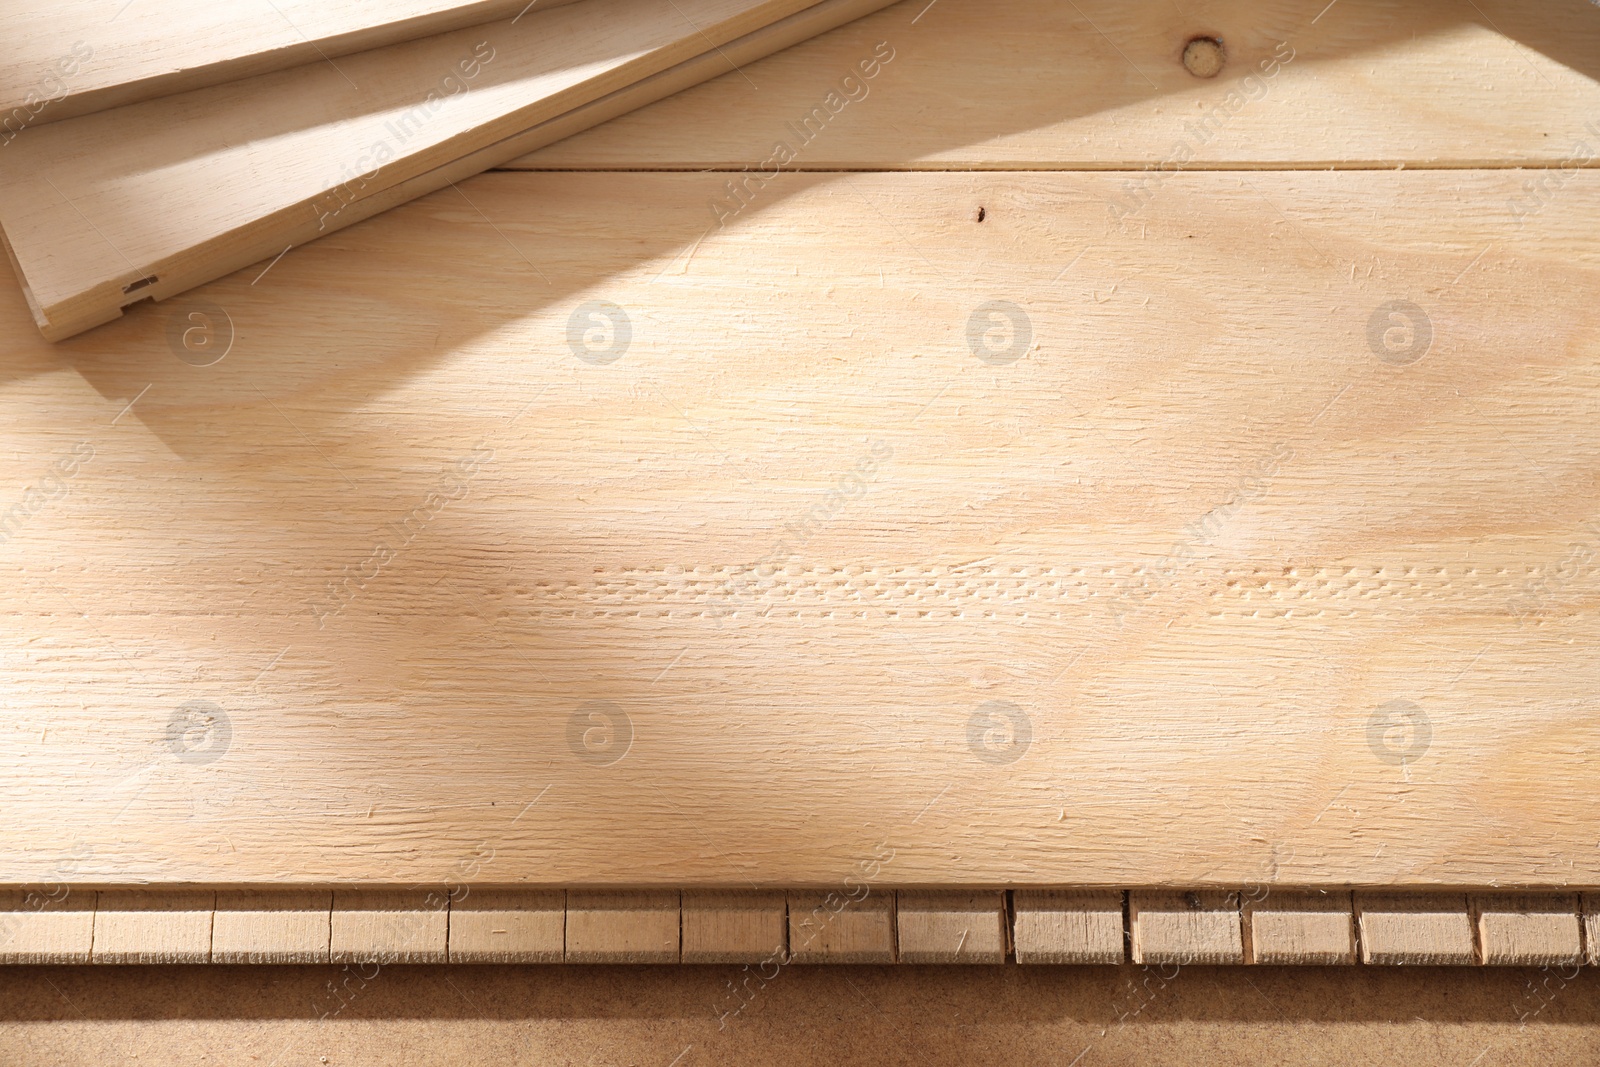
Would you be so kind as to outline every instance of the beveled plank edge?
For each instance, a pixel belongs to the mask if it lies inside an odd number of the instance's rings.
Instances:
[[[1472,927],[1472,957],[1450,962],[1481,966],[1535,966],[1600,964],[1600,890],[1490,891],[1363,888],[1333,891],[1350,902],[1355,950],[1348,959],[1307,959],[1306,964],[1379,966],[1438,963],[1430,958],[1411,959],[1373,952],[1363,942],[1363,916],[1367,913],[1403,923],[1405,914],[1460,916]],[[336,961],[328,951],[308,952],[301,949],[263,950],[247,955],[217,952],[211,944],[203,953],[190,944],[151,944],[135,954],[103,952],[91,933],[89,944],[65,948],[42,948],[28,940],[35,916],[85,915],[93,933],[122,914],[174,911],[193,915],[208,909],[192,906],[198,898],[237,890],[134,887],[73,891],[74,895],[60,900],[33,887],[0,887],[0,966],[94,963],[336,963],[362,954],[348,949]],[[1505,959],[1484,936],[1484,916],[1545,916],[1567,936],[1560,950],[1544,958]],[[1256,888],[1234,891],[1245,944],[1244,966],[1289,962],[1257,960],[1250,944],[1252,916],[1274,910],[1298,911],[1287,899],[1315,891],[1296,887]],[[444,951],[416,959],[372,954],[376,963],[579,963],[548,952],[490,960],[469,952],[462,960],[451,955],[447,935]],[[1026,887],[1025,893],[1118,893],[1131,902],[1133,893],[1184,894],[1184,889],[1065,887]],[[1007,964],[1018,964],[1016,890],[1005,890],[1003,917]],[[1130,961],[1132,909],[1129,905],[1122,914],[1123,949],[1118,960],[1105,955],[1091,962],[1108,965]],[[465,887],[454,887],[439,896],[446,923],[457,902],[466,897]],[[551,889],[525,891],[546,912]],[[977,892],[967,887],[929,890],[921,887],[904,892]],[[891,928],[898,943],[898,909],[890,908]],[[1055,961],[1024,959],[1023,966],[1053,965]],[[1193,892],[1209,896],[1230,891],[1208,887]],[[1448,898],[1452,906],[1429,909],[1427,903]],[[493,892],[514,900],[517,891],[497,889]],[[267,888],[250,892],[305,892]],[[117,902],[137,902],[139,907],[120,907]],[[209,908],[213,930],[217,908]],[[883,887],[892,898],[898,891]],[[780,967],[791,960],[772,961]]]

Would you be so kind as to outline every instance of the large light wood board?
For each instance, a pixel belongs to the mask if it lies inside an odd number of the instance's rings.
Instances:
[[[0,227],[42,333],[55,340],[114,319],[130,304],[164,298],[342,227],[372,212],[370,201],[395,202],[398,194],[417,195],[474,172],[447,168],[466,158],[479,170],[531,148],[516,137],[697,59],[715,60],[762,30],[758,56],[791,42],[784,22],[822,11],[817,31],[884,5],[888,0],[687,0],[662,6],[657,0],[594,0],[521,20],[478,27],[354,55],[340,68],[309,66],[107,111],[21,133],[0,157]]]
[[[709,218],[727,174],[493,174],[428,197],[252,271],[53,348],[33,335],[19,293],[0,304],[8,355],[0,395],[1,574],[1,848],[6,882],[750,887],[899,886],[1600,885],[1592,815],[1600,795],[1596,658],[1600,173],[1575,173],[1546,211],[1514,215],[1526,175],[1512,171],[1173,174],[1137,212],[1113,210],[1125,176],[1041,173],[780,175],[725,227]]]
[[[150,98],[312,62],[334,63],[334,57],[502,18],[521,18],[574,0],[242,0],[168,0],[164,3],[15,0],[0,6],[0,36],[7,44],[0,61],[0,144],[27,127]]]
[[[543,169],[743,167],[768,160],[773,139],[814,111],[880,39],[895,46],[897,58],[786,166],[790,169],[1044,169],[1445,167],[1594,165],[1600,153],[1600,20],[1589,0],[1337,0],[1201,0],[1181,3],[1111,0],[910,0],[729,77],[520,159],[515,166]],[[1224,39],[1229,59],[1220,76],[1196,79],[1180,63],[1186,41],[1212,33]]]

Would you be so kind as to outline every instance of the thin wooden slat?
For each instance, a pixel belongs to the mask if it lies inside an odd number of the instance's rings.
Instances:
[[[323,890],[219,890],[216,895],[211,944],[211,962],[222,964],[303,964],[328,962],[330,950],[332,891]]]
[[[1585,3],[1529,4],[1513,0],[1342,1],[1324,14],[1328,0],[1209,0],[1202,8],[1104,0],[943,0],[919,19],[923,5],[903,4],[766,61],[747,73],[760,92],[734,74],[507,165],[540,169],[758,167],[772,156],[774,134],[800,149],[792,169],[1142,169],[1164,163],[1170,167],[1556,166],[1584,155],[1600,105],[1600,22]],[[1219,34],[1229,57],[1220,76],[1202,81],[1180,63],[1186,41],[1199,34]],[[784,132],[817,109],[830,89],[850,101],[801,143]],[[884,41],[895,56],[872,81],[840,83]],[[1137,188],[1142,178],[1128,174],[1118,184]],[[1481,77],[1451,77],[1469,68]]]
[[[1475,895],[1470,902],[1472,912],[1476,916],[1480,957],[1483,965],[1529,966],[1549,966],[1582,963],[1584,956],[1578,896],[1574,894],[1519,894],[1497,893]]]
[[[209,962],[215,895],[214,891],[142,890],[100,890],[95,911],[91,962],[105,964],[151,964],[198,963]]]
[[[341,71],[322,65],[231,83],[26,130],[0,155],[0,177],[9,193],[0,204],[0,225],[43,334],[58,340],[120,316],[124,307],[151,298],[160,300],[358,219],[350,206],[482,153],[533,127],[807,10],[816,0],[686,0],[666,7],[652,0],[587,0],[529,19],[456,32],[350,56]],[[185,212],[150,212],[143,204],[177,198],[187,203]],[[153,132],[182,128],[182,142],[157,148]],[[872,10],[890,0],[850,0],[831,10]],[[437,92],[440,77],[473,91]],[[436,103],[419,112],[418,100],[433,91]]]
[[[1121,890],[1019,890],[1012,892],[1015,953],[1018,964],[1118,964],[1126,959],[1124,897]]]
[[[1257,964],[1288,965],[1326,965],[1355,963],[1356,943],[1352,896],[1349,891],[1298,891],[1273,888],[1259,900],[1247,900],[1244,914],[1249,943],[1249,962]]]
[[[332,62],[333,57],[515,15],[529,5],[528,0],[386,0],[382,5],[295,0],[217,4],[201,0],[179,0],[145,8],[130,18],[110,17],[88,4],[14,3],[0,10],[0,38],[8,43],[0,62],[0,144],[22,128],[137,101],[307,63]],[[540,10],[574,0],[538,0]]]
[[[1600,642],[1600,589],[1584,550],[1595,505],[1600,326],[1590,234],[1600,231],[1600,173],[1570,174],[1559,207],[1516,221],[1524,175],[1497,172],[1175,173],[1127,232],[1104,225],[1114,174],[785,175],[735,225],[709,232],[706,205],[727,183],[719,174],[487,174],[464,189],[492,226],[450,190],[203,294],[237,324],[233,352],[210,368],[176,358],[161,308],[55,350],[32,336],[17,292],[0,302],[12,373],[0,380],[0,490],[5,628],[49,641],[0,659],[0,687],[20,728],[0,733],[0,845],[9,879],[50,882],[57,863],[39,841],[83,841],[93,848],[72,884],[437,884],[456,876],[463,849],[490,840],[500,885],[840,885],[883,842],[883,881],[924,887],[1224,885],[1371,886],[1600,885],[1600,853],[1577,812],[1600,804],[1600,660],[1571,653]],[[167,727],[189,701],[208,701],[232,719],[232,745],[187,752]],[[632,316],[631,347],[609,366],[579,358],[605,321],[603,300]],[[1391,293],[1428,304],[1432,347],[1403,367],[1404,336]],[[604,753],[582,744],[597,707],[632,740]],[[160,758],[123,819],[128,752]],[[1030,344],[1010,347],[997,299],[1026,311]],[[1520,506],[1542,485],[1572,523]],[[1074,254],[1062,242],[1092,232],[1096,244],[1052,287]],[[1505,442],[1529,455],[1563,457],[1540,477]],[[575,819],[529,825],[556,798]],[[227,818],[195,817],[204,797],[226,799]],[[507,818],[551,787],[516,828]]]
[[[561,963],[564,958],[566,910],[566,892],[561,890],[516,890],[474,889],[452,903],[449,916],[449,960],[454,963]]]
[[[1592,893],[1584,893],[1581,899],[1582,909],[1583,937],[1585,949],[1586,961],[1589,965],[1600,965],[1600,894]]]
[[[330,963],[442,963],[448,961],[448,890],[440,889],[374,890],[337,889],[333,894],[329,951]]]
[[[1479,962],[1467,900],[1464,894],[1358,891],[1353,895],[1358,916],[1363,963],[1395,965],[1470,965]]]
[[[64,884],[30,889],[0,889],[0,964],[77,964],[91,961],[96,893],[91,890],[72,890]]]
[[[567,897],[565,960],[570,963],[679,963],[681,942],[680,893],[676,891],[590,891],[568,890]]]
[[[1188,891],[1134,890],[1129,892],[1129,917],[1132,961],[1141,964],[1234,964],[1244,962],[1239,894],[1225,891]]]
[[[789,943],[790,960],[795,963],[883,964],[896,962],[895,913],[894,891],[876,890],[862,885],[846,890],[789,892],[788,897]]]
[[[682,895],[682,963],[743,963],[784,962],[787,958],[787,895],[782,891],[686,891]]]
[[[928,891],[900,890],[896,899],[896,932],[899,962],[907,964],[997,964],[1005,962],[1008,948],[1006,901],[1004,892]]]

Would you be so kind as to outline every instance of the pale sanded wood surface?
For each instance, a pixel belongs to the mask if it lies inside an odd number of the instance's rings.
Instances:
[[[333,57],[461,27],[562,5],[573,0],[400,0],[231,0],[225,3],[190,0],[133,6],[133,1],[103,4],[77,0],[54,4],[20,0],[0,7],[0,36],[7,44],[0,61],[0,142],[26,127],[105,108],[304,63],[332,62]]]
[[[895,908],[898,961],[907,964],[997,964],[1006,962],[1008,950],[1008,922],[1005,893],[996,891],[970,892],[954,891],[902,890],[897,893]]]
[[[1580,964],[1584,958],[1577,894],[1476,895],[1471,902],[1476,919],[1480,961],[1486,965],[1529,966],[1541,967]]]
[[[1124,893],[1116,890],[1019,890],[1012,892],[1014,952],[1018,964],[1109,964],[1122,962],[1126,955]]]
[[[212,920],[210,962],[228,964],[291,964],[320,963],[330,960],[332,892],[327,890],[220,890],[216,892],[215,913]]]
[[[340,889],[333,892],[329,954],[330,962],[360,964],[417,963],[444,963],[448,958],[449,890],[440,889],[378,890]]]
[[[74,890],[64,885],[0,891],[0,964],[77,964],[90,962],[96,894],[93,890]]]
[[[681,963],[715,963],[776,964],[787,960],[787,894],[780,890],[683,891],[681,905]]]
[[[111,110],[21,132],[0,157],[0,226],[42,332],[55,340],[116,318],[130,304],[169,296],[363,217],[351,207],[374,195],[389,194],[467,156],[494,163],[528,147],[519,143],[491,152],[506,139],[810,8],[812,0],[690,0],[665,6],[653,0],[588,0],[526,19],[499,22],[352,55],[340,67],[313,65]],[[842,0],[827,7],[841,22],[888,0]],[[151,210],[155,203],[182,203],[182,211]]]
[[[1528,4],[1512,0],[1338,0],[1208,0],[1179,4],[1109,0],[938,0],[907,1],[844,29],[516,162],[530,168],[756,167],[771,159],[775,137],[799,149],[788,169],[1142,168],[1594,165],[1600,145],[1593,127],[1600,113],[1600,22],[1588,0]],[[1229,62],[1215,79],[1197,80],[1180,63],[1185,43],[1200,33],[1223,38]],[[896,55],[871,82],[844,81],[881,40],[891,43]],[[813,126],[803,143],[787,128],[811,117]]]
[[[452,963],[558,963],[564,960],[566,895],[563,891],[471,889],[462,899],[451,902],[449,912],[449,958]]]
[[[1600,964],[1600,894],[1586,893],[1582,897],[1582,909],[1581,916],[1586,962],[1591,965]]]
[[[1355,963],[1356,942],[1352,895],[1349,891],[1302,891],[1271,889],[1258,899],[1246,899],[1244,909],[1244,926],[1249,962],[1270,965],[1330,965]]]
[[[1236,964],[1245,962],[1239,897],[1237,893],[1218,891],[1189,891],[1133,890],[1128,896],[1130,944],[1130,959],[1139,964]]]
[[[565,958],[568,963],[662,964],[680,962],[680,893],[676,891],[571,891],[566,894]]]
[[[789,957],[791,962],[803,964],[887,964],[896,962],[895,895],[893,891],[875,890],[864,883],[832,891],[792,892],[788,893]]]
[[[7,881],[49,881],[73,849],[82,883],[444,884],[486,839],[496,856],[476,881],[539,886],[838,886],[875,855],[891,885],[1596,885],[1594,666],[1596,576],[1585,550],[1595,518],[1596,178],[1577,174],[1551,209],[1514,223],[1507,203],[1528,179],[1512,172],[1180,174],[1125,228],[1105,221],[1115,175],[793,175],[726,231],[705,228],[722,175],[488,175],[466,191],[493,224],[448,190],[204,293],[54,349],[27,334],[23,301],[7,298],[0,614],[27,641],[3,657]],[[1427,308],[1429,344],[1418,354],[1395,300]],[[1011,346],[995,300],[1024,308],[1030,343]],[[627,310],[626,352],[609,364],[618,332],[597,300]]]
[[[1358,891],[1353,896],[1358,919],[1363,963],[1391,965],[1466,965],[1478,962],[1478,952],[1467,897],[1461,894],[1412,894]]]
[[[94,916],[91,962],[106,964],[159,964],[204,963],[210,961],[212,925],[216,894],[209,890],[100,890]]]

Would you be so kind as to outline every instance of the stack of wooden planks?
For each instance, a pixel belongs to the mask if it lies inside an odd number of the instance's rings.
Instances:
[[[1284,0],[1165,5],[1089,0],[915,0],[897,5],[302,247],[255,245],[250,267],[53,346],[19,284],[0,303],[8,363],[0,383],[0,658],[1,959],[504,961],[1539,964],[1595,960],[1600,728],[1600,321],[1599,24],[1587,2]],[[92,168],[80,187],[128,237],[208,246],[225,228],[140,232],[111,180]],[[100,250],[98,291],[119,290],[144,269]],[[1220,41],[1221,71],[1203,79],[1183,64],[1195,40]],[[43,196],[9,152],[0,161],[25,197]],[[88,241],[61,245],[60,263],[95,260]],[[549,27],[603,0],[536,13]],[[299,133],[252,142],[267,158]]]

